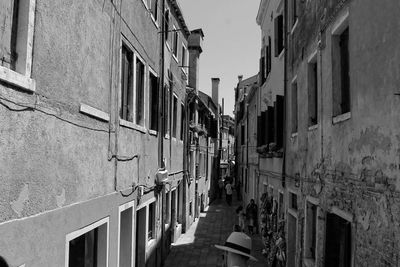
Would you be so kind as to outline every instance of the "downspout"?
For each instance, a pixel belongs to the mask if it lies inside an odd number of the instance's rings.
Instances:
[[[284,105],[283,112],[284,110],[283,119],[283,152],[282,173],[282,187],[285,188],[286,184],[286,167],[287,137],[287,105],[288,101],[287,90],[287,64],[288,56],[287,58],[288,50],[288,35],[287,31],[288,19],[287,17],[288,13],[288,9],[287,5],[289,0],[285,0],[284,7],[284,15],[285,21],[283,30],[285,34],[284,53]]]
[[[163,150],[164,126],[164,101],[165,97],[164,78],[165,72],[164,74],[165,54],[165,20],[164,16],[165,6],[165,0],[162,0],[161,24],[161,30],[160,47],[161,51],[160,64],[160,77],[159,92],[161,91],[159,98],[159,103],[161,103],[161,107],[159,107],[160,120],[158,124],[159,128],[158,141],[158,155],[159,153],[158,161],[158,165],[160,169],[165,167],[163,160],[163,156],[164,150]],[[164,233],[165,229],[164,224],[164,218],[162,206],[163,206],[163,197],[165,194],[165,186],[163,186],[161,193],[161,209],[159,209],[160,214],[161,228],[161,239],[160,252],[161,258],[160,263],[161,261],[161,266],[164,266],[164,262],[163,255],[165,241],[164,238]]]
[[[247,94],[245,94],[244,99],[246,114],[246,150],[246,172],[247,182],[247,186],[248,188],[249,180],[249,146],[248,146],[249,141],[248,134],[249,136],[248,118],[248,109],[247,98]],[[246,187],[246,194],[248,195],[249,193]]]

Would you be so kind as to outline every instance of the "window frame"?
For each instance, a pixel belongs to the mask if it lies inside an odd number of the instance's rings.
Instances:
[[[136,215],[135,200],[126,203],[119,206],[118,211],[118,232],[117,253],[117,266],[119,267],[120,265],[120,252],[121,246],[120,248],[121,230],[121,216],[122,212],[127,210],[131,208],[132,210],[132,244],[131,251],[132,249],[131,260],[131,267],[133,267],[135,263],[136,259],[135,260],[136,254],[135,256],[136,246],[136,238],[135,234],[136,228]]]
[[[89,232],[106,224],[107,230],[107,234],[106,240],[107,238],[106,251],[106,267],[110,266],[109,265],[108,263],[109,261],[109,217],[104,217],[106,218],[101,219],[82,228],[74,231],[67,234],[65,240],[65,267],[69,266],[69,242]]]
[[[33,51],[35,20],[36,0],[28,0],[27,5],[22,10],[19,3],[19,7],[17,23],[17,32],[15,48],[17,54],[21,56],[22,60],[17,60],[15,63],[15,69],[3,66],[0,66],[0,80],[17,87],[28,92],[35,92],[36,88],[36,81],[32,77]],[[24,23],[21,27],[22,19]]]
[[[149,119],[148,126],[149,132],[156,135],[159,130],[158,120],[159,102],[159,77],[157,73],[149,66],[148,71],[148,119]],[[153,103],[152,98],[152,94],[151,79],[150,75],[151,75],[156,78],[157,82],[156,88],[157,94],[157,111],[155,115],[156,121],[157,121],[156,126],[157,129],[153,129],[152,126],[153,121],[152,120],[152,115],[153,117],[152,111]]]
[[[299,129],[298,112],[298,90],[297,75],[292,79],[291,84],[291,128],[291,132],[292,136],[297,134]],[[294,95],[294,85],[296,88],[296,95]]]
[[[163,19],[164,27],[164,36],[165,43],[168,49],[171,50],[169,43],[170,41],[170,29],[169,31],[171,24],[171,13],[169,9],[170,8],[165,8],[164,13],[164,21]]]
[[[171,130],[171,137],[173,138],[177,138],[177,130],[178,122],[177,124],[178,118],[178,104],[179,100],[177,95],[174,91],[173,93],[172,106],[172,112],[171,117],[172,121]]]
[[[345,9],[338,17],[336,21],[332,27],[331,34],[331,52],[332,74],[332,123],[335,124],[340,122],[345,121],[351,118],[351,76],[350,72],[351,68],[350,49],[350,34],[349,13],[349,9],[345,7]],[[347,29],[349,32],[349,37],[347,45],[348,53],[348,62],[349,82],[347,90],[348,100],[348,110],[344,110],[341,106],[343,101],[342,74],[343,76],[341,63],[342,62],[334,64],[333,60],[339,56],[341,62],[341,56],[340,41],[341,36]]]
[[[307,112],[308,124],[309,130],[313,129],[315,125],[318,125],[319,116],[318,111],[319,81],[320,83],[319,74],[319,66],[317,58],[318,53],[317,50],[312,53],[308,59],[307,64],[307,81],[308,103],[308,114]],[[316,115],[314,119],[312,115]],[[315,121],[312,120],[315,119]]]
[[[151,3],[149,5],[149,9],[151,16],[151,17],[154,23],[157,28],[159,27],[158,23],[159,11],[159,1],[157,0],[147,0]],[[153,8],[153,3],[156,3],[155,8],[155,10]],[[155,15],[154,12],[154,10],[155,11]]]
[[[306,266],[314,266],[318,256],[318,234],[319,224],[318,219],[320,211],[319,203],[318,199],[313,197],[307,196],[305,200],[305,204],[304,211],[305,217],[304,238],[303,242],[304,242],[303,246],[304,248],[303,255],[304,261],[306,264]],[[309,218],[308,213],[308,206],[310,205],[315,207],[315,221],[314,223],[315,229],[315,237],[314,241],[312,239],[313,237],[311,236],[311,240],[308,240],[309,230],[308,222]],[[307,252],[307,248],[310,247],[308,242],[314,242],[315,242],[314,253],[314,258],[309,256]],[[311,218],[312,221],[314,218]]]

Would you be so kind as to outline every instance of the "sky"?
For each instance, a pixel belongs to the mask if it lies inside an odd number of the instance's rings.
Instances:
[[[259,64],[259,56],[261,44],[261,31],[256,22],[256,18],[260,0],[178,0],[180,6],[189,30],[193,30],[198,28],[202,28],[204,33],[203,52],[200,57],[199,74],[199,89],[211,96],[211,78],[220,78],[220,82],[219,103],[222,104],[222,98],[224,98],[224,114],[233,115],[234,103],[234,90],[238,81],[238,75],[243,75],[245,79],[258,73]]]

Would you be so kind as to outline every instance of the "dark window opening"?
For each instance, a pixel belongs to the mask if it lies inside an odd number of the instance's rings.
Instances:
[[[298,129],[298,111],[297,92],[297,84],[296,80],[293,84],[292,82],[292,95],[291,99],[292,105],[291,109],[292,117],[292,133],[297,133]]]
[[[283,19],[283,15],[280,15],[276,17],[274,23],[275,29],[274,27],[275,39],[275,57],[279,56],[282,51],[284,47],[284,38]]]
[[[297,210],[298,209],[297,200],[297,195],[293,193],[290,193],[290,208],[294,210]]]
[[[317,64],[316,62],[314,63],[309,63],[308,66],[308,72],[309,70],[308,77],[308,110],[309,114],[308,125],[310,126],[314,125],[318,123],[318,115],[317,111],[318,103],[318,71]]]
[[[165,42],[168,42],[169,38],[169,25],[170,27],[169,20],[169,10],[167,10],[165,11],[164,20],[164,30]]]
[[[136,124],[140,125],[144,125],[144,90],[145,70],[145,66],[142,61],[138,58],[136,60]]]
[[[149,105],[150,113],[150,129],[156,131],[158,130],[158,107],[159,109],[158,100],[159,97],[158,92],[158,78],[150,72],[149,77],[149,91],[150,95],[149,99],[150,99]]]
[[[183,140],[184,138],[186,117],[185,108],[184,104],[181,104],[181,117],[180,134],[180,140]]]
[[[342,113],[345,113],[350,111],[350,86],[349,63],[349,28],[347,28],[340,36],[340,52],[341,74],[341,107]]]
[[[317,228],[316,230],[317,224],[317,206],[307,202],[306,209],[306,223],[305,250],[305,256],[306,258],[315,260],[316,254],[316,238]]]
[[[334,267],[338,266],[345,267],[350,267],[351,265],[351,223],[348,221],[334,214],[328,212],[326,222],[325,254],[325,267]]]
[[[150,204],[148,208],[149,213],[148,214],[148,229],[147,236],[148,240],[154,239],[155,237],[155,232],[154,234],[155,226],[155,204],[154,202]]]
[[[155,21],[157,21],[158,17],[158,0],[151,0],[151,12]]]
[[[173,98],[173,112],[172,121],[173,119],[172,124],[173,124],[172,127],[172,137],[176,137],[177,131],[177,107],[178,103],[177,98],[175,95]]]

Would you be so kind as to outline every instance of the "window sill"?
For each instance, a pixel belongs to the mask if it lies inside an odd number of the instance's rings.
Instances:
[[[158,132],[155,130],[153,130],[149,129],[148,132],[150,135],[157,136]]]
[[[283,60],[282,59],[285,53],[285,49],[283,48],[278,57],[279,60]]]
[[[153,238],[147,241],[146,252],[150,252],[155,248],[157,243],[155,238]]]
[[[170,135],[169,134],[165,134],[164,138],[169,140],[170,139]]]
[[[171,50],[170,46],[168,42],[170,41],[166,40],[165,43],[166,41],[166,46],[169,51],[171,52]]]
[[[156,28],[159,29],[159,26],[157,21],[154,17],[152,13],[151,15],[151,19]]]
[[[336,116],[332,118],[332,123],[335,124],[349,120],[351,117],[351,112],[346,112],[348,113],[344,113]]]
[[[146,2],[144,1],[146,0],[142,0],[142,2],[147,10],[148,9],[149,9]]]
[[[298,136],[298,132],[294,132],[296,133],[292,133],[291,136],[293,138],[297,137]]]
[[[177,57],[178,56],[174,54],[176,53],[173,53],[173,57],[177,64],[178,62],[179,64],[179,61]]]
[[[312,131],[318,129],[318,124],[313,124],[315,125],[312,125],[308,127],[308,131]]]
[[[304,258],[304,265],[307,267],[314,267],[315,265],[315,259],[309,258]]]
[[[121,119],[118,121],[120,121],[120,125],[128,128],[136,130],[140,132],[145,133],[147,132],[145,127],[138,125],[137,125],[132,122]]]
[[[293,26],[292,27],[290,34],[293,35],[293,34],[296,29],[298,25],[298,18],[296,18],[296,20]]]
[[[84,104],[81,103],[80,108],[80,112],[82,113],[93,117],[107,122],[111,119],[110,118],[109,114],[93,107],[88,105]]]
[[[36,87],[36,83],[35,80],[28,77],[12,70],[2,66],[0,66],[0,81],[3,81],[10,84],[18,87],[26,91],[31,92],[35,92]]]

